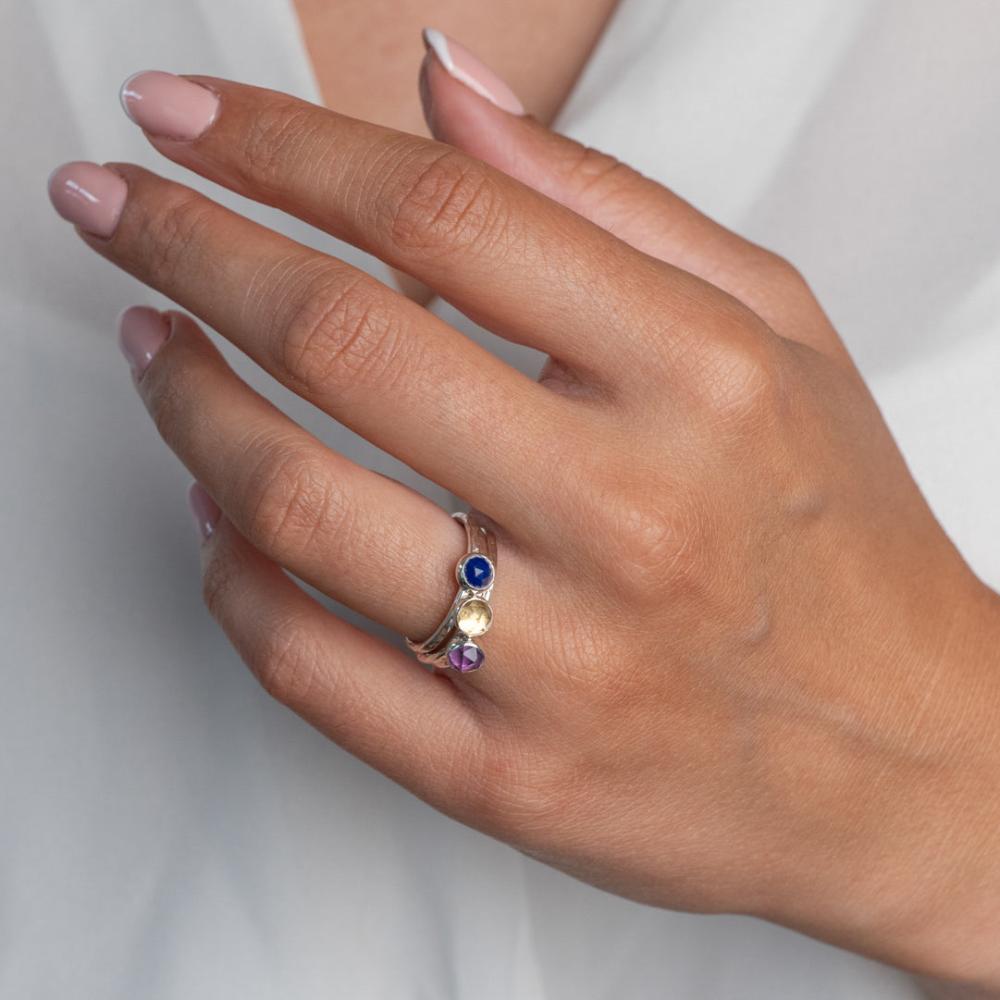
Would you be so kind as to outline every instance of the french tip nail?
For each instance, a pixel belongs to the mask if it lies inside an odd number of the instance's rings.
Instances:
[[[453,78],[500,109],[516,116],[524,116],[525,109],[519,98],[504,80],[464,46],[436,28],[423,28],[422,36],[428,51],[432,52],[446,72]]]
[[[421,29],[421,36],[426,51],[436,56],[447,71],[451,74],[454,66],[451,56],[448,36],[438,29],[428,26]]]

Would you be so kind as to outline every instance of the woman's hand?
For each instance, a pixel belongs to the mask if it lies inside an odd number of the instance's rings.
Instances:
[[[986,986],[1000,984],[1000,830],[996,597],[975,579],[933,519],[847,353],[803,282],[789,265],[717,226],[665,189],[534,124],[464,51],[453,48],[425,61],[422,84],[430,124],[446,146],[359,122],[278,94],[215,79],[144,76],[132,81],[125,102],[161,154],[205,176],[361,246],[434,289],[495,333],[549,354],[540,383],[526,378],[380,282],[133,165],[68,164],[52,177],[53,198],[92,248],[202,318],[290,388],[485,513],[495,525],[501,553],[486,669],[463,676],[425,672],[407,654],[345,624],[301,590],[282,568],[395,631],[420,638],[433,630],[450,601],[464,533],[447,514],[420,496],[329,451],[239,380],[199,328],[181,313],[127,312],[122,333],[140,392],[163,437],[202,484],[193,494],[203,527],[205,601],[265,687],[325,733],[447,813],[589,882],[642,901],[678,909],[749,912],[918,971]]]

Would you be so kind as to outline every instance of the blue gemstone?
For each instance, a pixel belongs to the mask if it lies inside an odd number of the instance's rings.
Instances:
[[[462,582],[470,588],[480,590],[487,588],[492,583],[494,572],[493,567],[489,559],[480,555],[471,555],[463,561],[461,571]]]

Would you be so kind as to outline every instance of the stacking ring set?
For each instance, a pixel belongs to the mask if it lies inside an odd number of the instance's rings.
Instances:
[[[421,662],[467,674],[482,667],[486,656],[478,641],[489,629],[494,619],[490,601],[496,574],[497,550],[495,535],[482,518],[474,512],[452,514],[466,528],[467,550],[455,567],[458,590],[442,622],[427,639],[421,642],[407,638],[407,644]]]

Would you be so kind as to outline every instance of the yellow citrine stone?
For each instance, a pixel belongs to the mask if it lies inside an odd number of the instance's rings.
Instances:
[[[486,601],[477,598],[473,598],[463,603],[457,611],[456,622],[458,629],[468,637],[480,636],[488,630],[492,622],[492,610]]]

